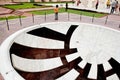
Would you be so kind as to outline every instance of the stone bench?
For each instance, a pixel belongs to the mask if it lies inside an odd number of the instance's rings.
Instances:
[[[12,62],[14,67],[19,70],[27,72],[38,72],[48,70],[55,68],[56,68],[62,65],[61,59],[58,57],[59,58],[45,59],[28,59],[20,57],[14,54],[11,54],[12,58]]]

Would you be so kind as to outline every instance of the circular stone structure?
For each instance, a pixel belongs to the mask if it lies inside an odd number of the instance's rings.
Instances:
[[[84,23],[72,22],[53,22],[51,23],[44,23],[39,25],[35,25],[18,31],[9,37],[1,44],[0,51],[0,71],[5,80],[89,80],[87,79],[94,80],[119,80],[120,78],[120,47],[120,31],[109,28],[103,26]]]

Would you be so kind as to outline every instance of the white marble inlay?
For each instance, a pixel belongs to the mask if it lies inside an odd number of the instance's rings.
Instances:
[[[79,54],[77,53],[72,53],[74,54],[66,55],[66,58],[69,63],[70,62],[75,59],[79,57]]]
[[[83,70],[84,68],[87,63],[85,60],[83,60],[78,64],[80,68],[81,67]]]
[[[37,72],[44,71],[56,68],[62,65],[63,65],[61,60],[58,56],[58,58],[42,59],[28,59],[20,57],[14,54],[12,54],[12,60],[13,66],[17,69],[22,70],[20,71],[33,72]]]
[[[79,73],[80,72],[78,72],[74,69],[71,70],[67,73],[61,77],[55,80],[76,80],[77,76],[78,78]]]
[[[91,58],[93,58],[91,62],[92,63],[91,66],[90,71],[88,75],[88,78],[93,79],[97,79],[97,70],[98,72],[97,67],[97,60],[95,56],[93,57]]]
[[[100,26],[94,25],[90,25],[90,24],[88,25],[80,25],[74,32],[71,38],[70,45],[71,48],[77,47],[78,51],[80,55],[83,59],[84,60],[89,63],[93,64],[92,61],[93,61],[93,57],[96,57],[97,64],[101,64],[107,61],[112,57],[118,58],[119,61],[120,59],[120,58],[116,57],[119,56],[120,56],[120,48],[119,50],[120,44],[119,46],[120,42],[120,35],[117,34],[120,34],[120,32],[118,32],[114,30],[108,29]]]
[[[120,80],[116,74],[114,74],[108,77],[107,76],[107,80]]]
[[[105,71],[107,71],[111,69],[112,69],[112,67],[108,62],[104,62],[103,65]]]
[[[20,35],[15,39],[15,42],[20,44],[23,45],[36,48],[42,48],[55,49],[63,49],[64,47],[64,43],[65,42],[61,41],[50,39],[45,38],[32,35],[25,33],[24,33]]]

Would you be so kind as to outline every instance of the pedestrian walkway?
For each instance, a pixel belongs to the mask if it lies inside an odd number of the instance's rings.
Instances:
[[[21,23],[19,17],[18,19],[8,20],[9,25],[8,27],[6,21],[0,21],[0,44],[9,36],[15,32],[23,28],[38,24],[49,22],[59,22],[57,21],[62,22],[66,22],[70,21],[75,22],[81,22],[93,24],[102,25],[106,27],[109,27],[115,29],[120,30],[119,26],[120,24],[120,16],[114,15],[104,16],[106,17],[100,18],[96,18],[84,16],[70,13],[71,14],[65,13],[59,13],[59,20],[55,21],[57,20],[54,20],[54,14],[44,15],[35,15],[33,16],[35,17],[31,16],[24,18],[21,19]],[[9,26],[9,31],[8,29]]]
[[[112,14],[114,15],[109,15],[109,20],[116,21],[120,21],[120,15],[118,15]],[[102,19],[105,19],[107,17],[102,17]]]
[[[0,15],[10,14],[13,10],[4,8],[2,7],[0,7]]]
[[[48,7],[46,8],[37,8],[25,9],[17,10],[23,12],[35,11],[42,10],[47,10],[55,8],[53,7]]]
[[[30,13],[27,12],[33,11],[46,10],[53,9],[54,7],[40,8],[35,8],[27,9],[13,10],[1,7],[0,8],[0,17],[4,16],[17,15],[21,15],[22,14],[24,16],[30,16]]]

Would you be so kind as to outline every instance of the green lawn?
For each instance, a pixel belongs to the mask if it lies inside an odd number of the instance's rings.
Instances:
[[[10,19],[15,19],[20,17],[18,16],[8,16],[7,18]],[[7,17],[0,17],[0,22],[2,20],[6,20],[6,18]],[[24,18],[26,16],[21,16],[21,18]]]
[[[66,1],[58,2],[60,1],[56,2],[42,2],[40,3],[47,4],[55,4],[66,3]],[[74,3],[71,1],[67,1],[67,3]]]
[[[51,7],[49,6],[36,6],[32,4],[34,3],[21,3],[23,4],[13,5],[7,5],[3,6],[3,7],[16,10],[19,9],[25,9],[34,8],[38,8]]]
[[[91,12],[87,11],[74,10],[69,9],[68,12],[71,13],[82,15],[87,16],[93,17],[94,14],[94,17],[98,18],[108,15],[104,13]]]
[[[98,13],[85,11],[75,10],[68,9],[68,11],[67,12],[76,14],[81,15],[93,17],[94,14],[94,18],[95,17],[99,18],[104,16],[108,14]],[[44,10],[40,11],[33,11],[29,13],[40,15],[45,15],[45,13],[48,14],[53,14],[55,12],[52,10]],[[66,11],[64,10],[66,9],[62,8],[60,10],[59,8],[59,13],[62,13]]]
[[[17,9],[23,9],[34,8],[38,8],[51,7],[49,6],[38,6],[32,5],[35,3],[23,3],[20,5],[21,4],[17,5],[5,5],[4,7],[16,10]],[[80,15],[81,14],[85,16],[91,16],[92,18],[93,15],[98,18],[101,17],[105,16],[106,14],[99,13],[91,12],[86,11],[74,10],[69,9],[68,12],[70,13],[79,14]],[[42,11],[32,11],[31,13],[39,15],[44,15],[46,11],[46,14],[53,14],[54,13],[53,10],[44,10]],[[65,12],[64,8],[60,8],[62,9],[59,9],[59,13]],[[47,4],[51,3],[49,4],[53,3],[53,2],[47,2]],[[38,3],[41,4],[46,4],[46,2],[44,3]],[[58,2],[56,3],[60,3],[62,2]],[[65,3],[64,1],[63,3]],[[55,3],[56,2],[54,2],[54,3]]]
[[[63,3],[67,3],[65,2],[40,2],[42,3],[39,2],[37,3],[24,3],[13,5],[14,4],[8,5],[4,5],[3,7],[16,10],[19,9],[23,9],[34,8],[38,8],[51,7],[49,6],[44,6],[44,4],[50,4]],[[36,6],[32,4],[43,4],[43,6]],[[70,3],[72,2],[67,2]]]

